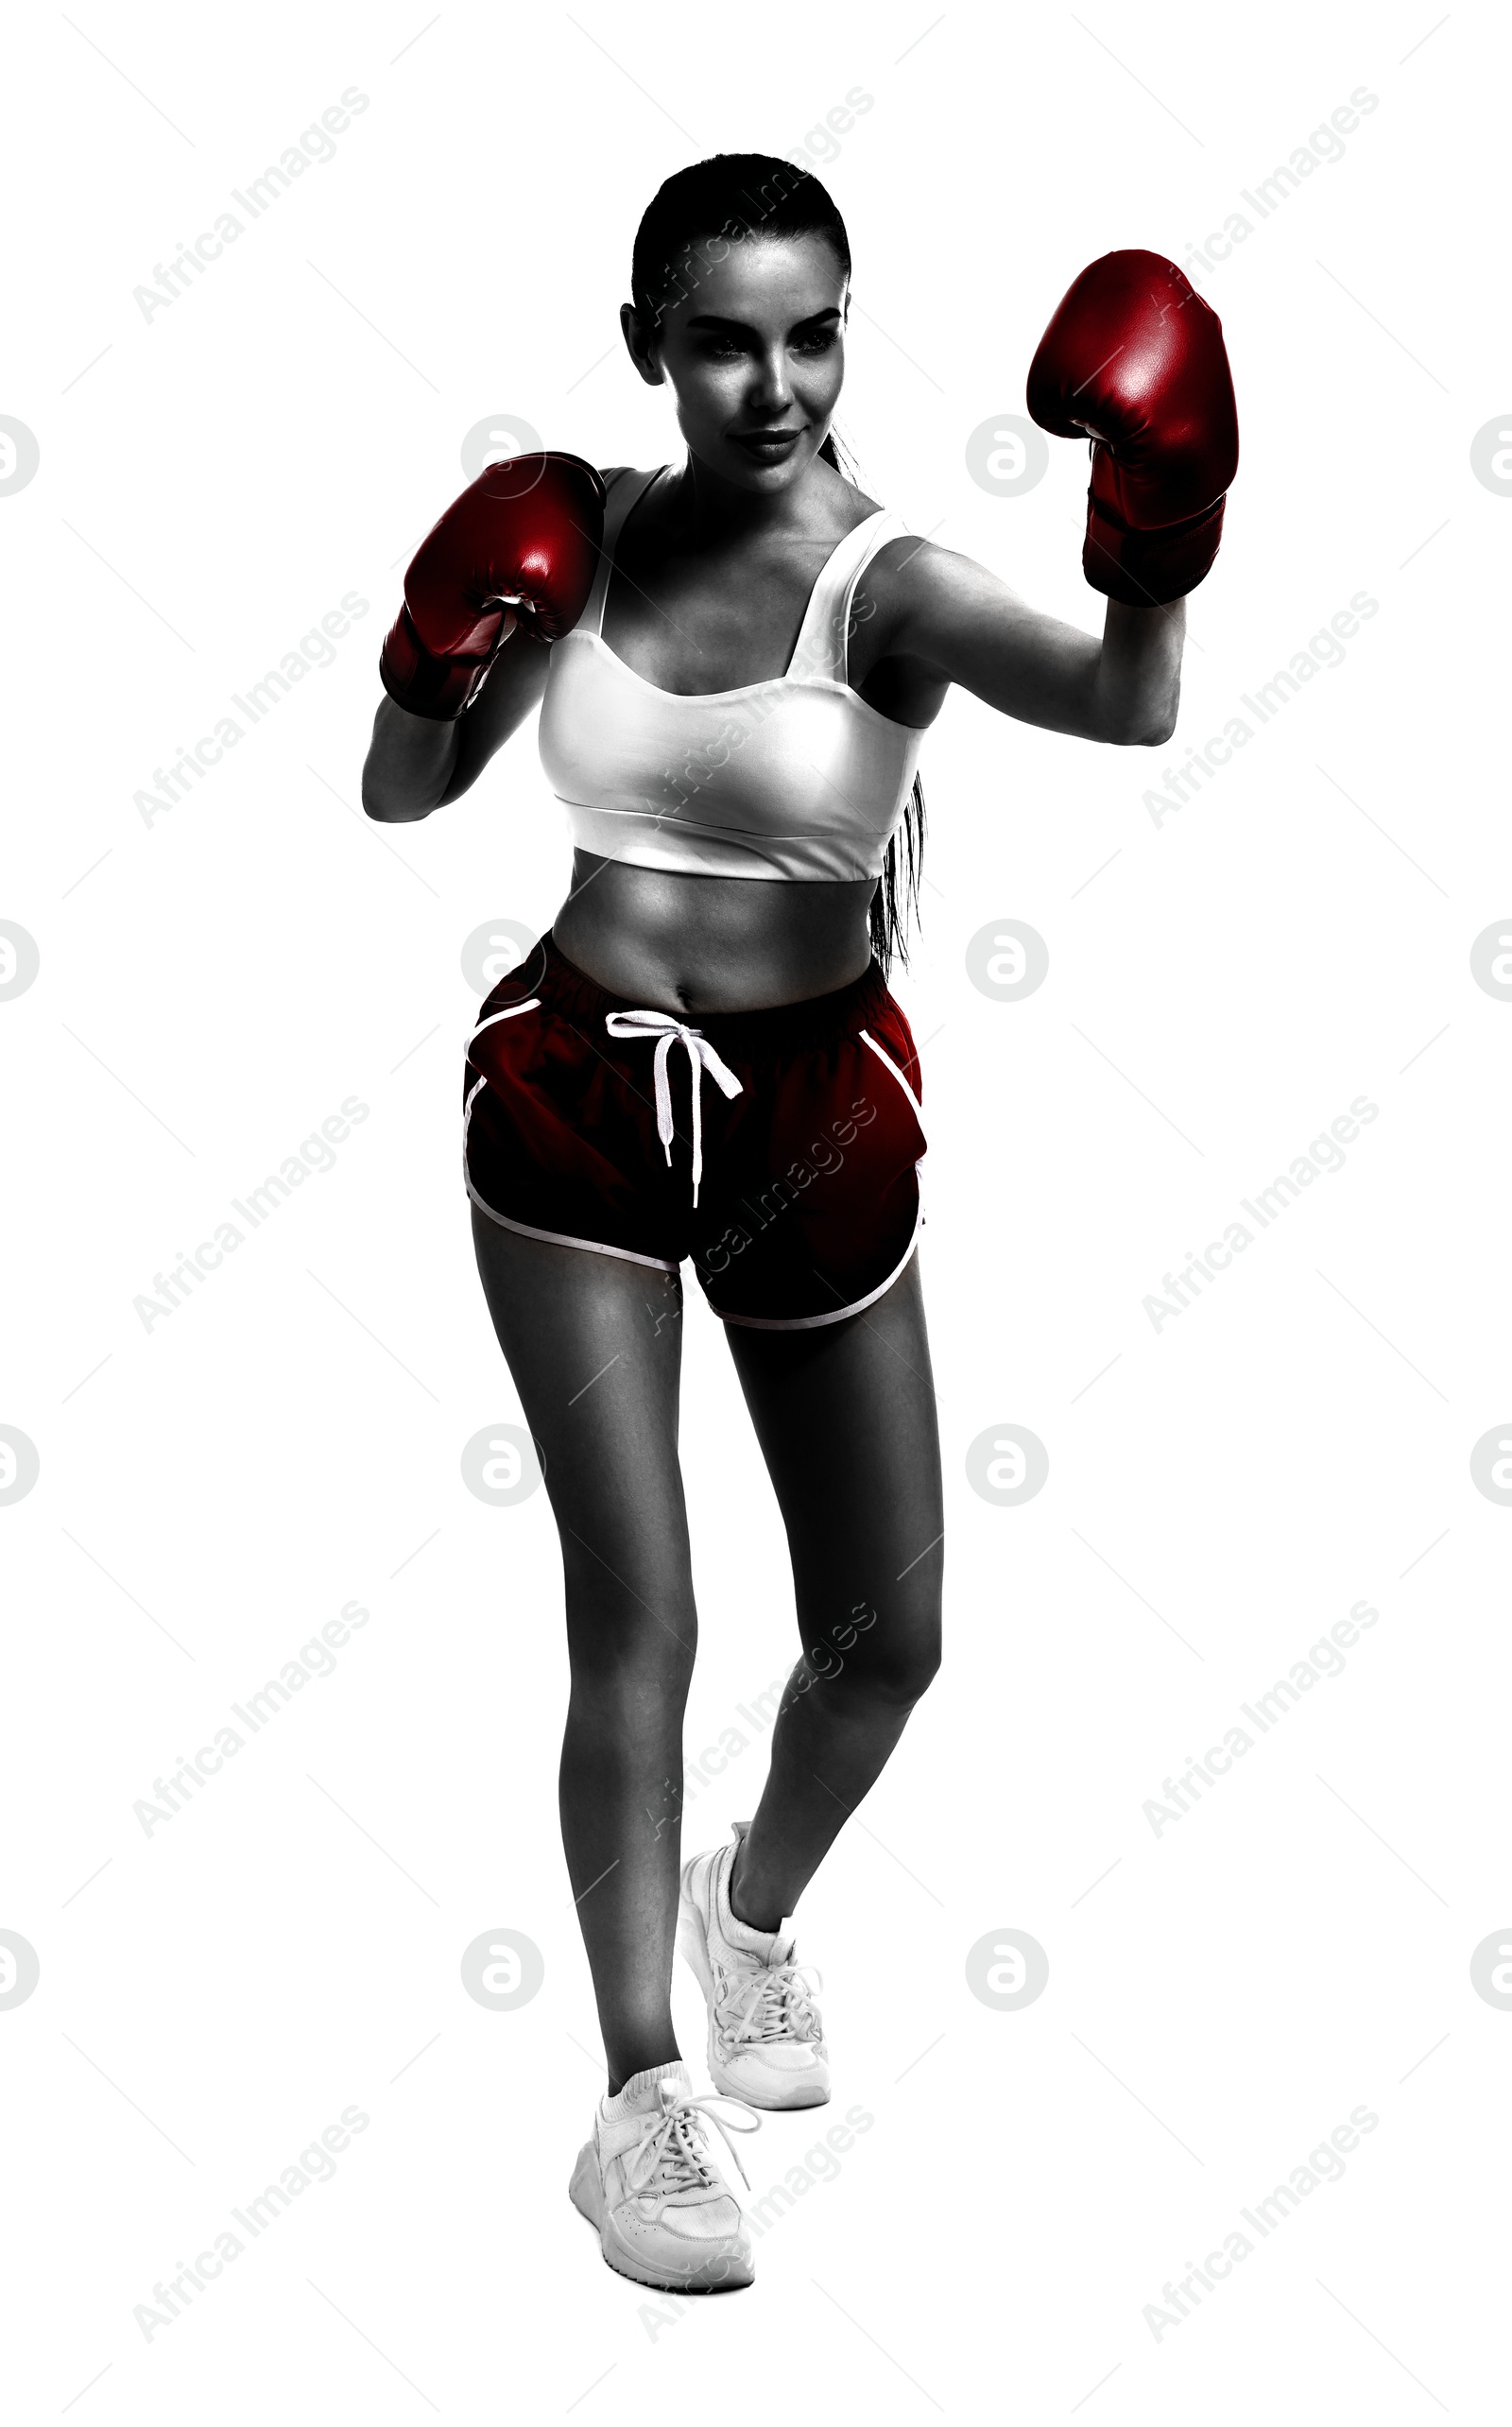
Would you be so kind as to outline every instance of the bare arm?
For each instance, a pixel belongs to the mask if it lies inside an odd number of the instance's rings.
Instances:
[[[444,722],[415,715],[386,696],[379,705],[362,780],[362,802],[369,818],[386,822],[414,822],[466,793],[493,755],[542,700],[549,666],[549,645],[536,638],[526,615],[508,617],[505,640],[466,713],[454,721]],[[607,491],[625,467],[614,467],[599,473]]]
[[[910,673],[941,687],[954,681],[1005,715],[1105,744],[1159,746],[1168,740],[1176,725],[1185,622],[1184,601],[1137,609],[1108,599],[1100,639],[1031,607],[985,568],[971,559],[927,542],[895,543],[874,584],[881,618],[886,618],[886,657],[910,662]]]
[[[549,645],[536,640],[521,623],[502,647],[471,708],[453,723],[413,715],[386,696],[379,703],[362,781],[362,803],[369,816],[383,822],[413,822],[466,792],[496,751],[541,702],[549,664]]]

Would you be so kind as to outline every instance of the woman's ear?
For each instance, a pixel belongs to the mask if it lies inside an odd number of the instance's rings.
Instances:
[[[665,373],[654,351],[655,339],[648,335],[645,323],[633,304],[627,302],[621,306],[620,322],[627,348],[643,380],[649,385],[664,385]]]

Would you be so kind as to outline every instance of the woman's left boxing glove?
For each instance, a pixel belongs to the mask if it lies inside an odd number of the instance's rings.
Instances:
[[[1223,526],[1225,496],[1238,467],[1238,434],[1234,394],[1220,320],[1173,263],[1149,251],[1126,250],[1105,255],[1083,270],[1062,300],[1041,340],[1028,376],[1027,404],[1034,421],[1056,435],[1091,438],[1092,461],[1083,566],[1088,583],[1113,599],[1140,607],[1164,603],[1189,593],[1203,579],[1215,558]]]
[[[438,721],[455,721],[474,699],[498,650],[521,618],[537,636],[550,642],[571,629],[582,613],[596,573],[603,534],[604,486],[595,468],[575,456],[550,452],[523,455],[490,466],[452,505],[422,542],[404,577],[404,602],[380,654],[380,675],[388,696],[409,713]]]

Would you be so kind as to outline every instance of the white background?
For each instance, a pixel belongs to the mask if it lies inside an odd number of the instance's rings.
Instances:
[[[37,1444],[41,1480],[0,1516],[5,1557],[2,1925],[38,1950],[38,1990],[1,2018],[9,2415],[38,2419],[663,2418],[861,2406],[886,2418],[1486,2418],[1503,2390],[1509,2015],[1471,1988],[1471,1950],[1507,1925],[1508,1512],[1473,1487],[1470,1449],[1508,1410],[1505,1110],[1510,1007],[1473,982],[1470,942],[1512,907],[1500,732],[1508,505],[1471,475],[1471,438],[1505,407],[1503,26],[1487,9],[987,9],[521,10],[384,5],[31,11],[8,43],[7,412],[37,434],[41,470],[1,504],[9,840],[0,911],[38,941],[37,983],[1,1006],[9,1289],[0,1418]],[[759,2241],[757,2287],[738,2300],[659,2303],[606,2270],[564,2191],[597,2091],[594,2015],[557,1833],[555,1772],[565,1686],[558,1546],[544,1492],[495,1510],[462,1486],[461,1445],[520,1412],[477,1290],[458,1167],[465,938],[489,920],[545,927],[564,893],[569,848],[526,733],[460,804],[415,829],[376,829],[355,808],[382,638],[413,544],[462,483],[463,433],[503,413],[602,463],[668,460],[674,425],[617,346],[634,222],[662,177],[714,148],[791,149],[857,86],[873,101],[821,168],[850,227],[856,298],[841,420],[870,492],[1057,613],[1096,626],[1079,567],[1085,454],[1057,441],[1042,483],[1005,500],[968,476],[967,438],[1022,402],[1037,336],[1078,267],[1117,246],[1189,251],[1363,85],[1380,107],[1201,286],[1225,322],[1244,447],[1218,567],[1194,598],[1179,739],[1166,754],[1093,749],[954,699],[928,742],[925,929],[900,997],[924,1047],[930,1306],[949,1498],[947,1667],[801,1908],[799,1951],[823,1968],[837,2102],[873,2126]],[[755,1805],[765,1749],[736,1715],[796,1655],[782,1536],[719,1333],[689,1286],[683,1437],[703,1633],[687,1747],[751,1740],[689,1805],[689,1849]],[[179,1816],[145,1835],[131,1806],[352,1598],[369,1625]],[[1381,1613],[1347,1661],[1159,1838],[1141,1808],[1361,1598]],[[338,2165],[150,2342],[131,2313],[350,2105],[371,2119]],[[132,796],[352,591],[369,615],[174,811],[145,823]],[[132,1302],[351,1094],[370,1116],[187,1303],[146,1332]],[[1156,1332],[1142,1301],[1363,1093],[1378,1119],[1195,1303]],[[1157,826],[1141,797],[1363,590],[1380,611],[1196,799]],[[352,85],[370,107],[185,295],[146,321],[131,293]],[[1143,2312],[1359,2106],[1377,2128],[1186,2320],[1155,2333]],[[991,1002],[966,976],[969,938],[1006,917],[1044,936],[1050,976],[1027,1001]],[[541,1993],[500,2014],[464,1993],[461,1950],[506,1926],[543,1952]],[[969,1444],[1008,1421],[1046,1443],[1049,1483],[1019,1508],[971,1489]],[[1010,1927],[1045,1947],[1049,1987],[1021,2012],[971,1994],[967,1952]],[[799,2163],[819,2126],[775,2115],[743,2149],[759,2194]],[[701,2007],[679,1966],[678,2005],[701,2085]]]

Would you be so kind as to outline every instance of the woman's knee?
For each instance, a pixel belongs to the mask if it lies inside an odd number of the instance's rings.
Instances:
[[[807,1649],[807,1665],[817,1679],[828,1678],[856,1693],[909,1709],[927,1690],[939,1669],[941,1658],[941,1613],[938,1596],[925,1592],[876,1610],[866,1603]]]
[[[864,1673],[866,1685],[873,1692],[902,1707],[911,1708],[926,1692],[939,1670],[941,1656],[940,1633],[937,1624],[931,1629],[921,1630],[904,1644],[894,1645]]]
[[[653,1686],[685,1695],[692,1674],[697,1640],[696,1613],[690,1576],[637,1571],[627,1577],[609,1572],[594,1560],[565,1560],[567,1648],[575,1688],[594,1683],[634,1694]]]

